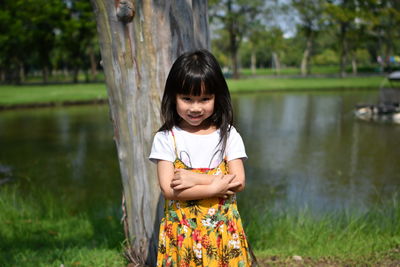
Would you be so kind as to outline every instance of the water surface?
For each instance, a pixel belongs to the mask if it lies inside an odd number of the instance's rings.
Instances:
[[[358,91],[338,92],[319,92],[238,94],[233,96],[237,127],[244,140],[249,158],[246,162],[247,190],[239,195],[239,205],[250,208],[254,203],[278,210],[306,208],[318,214],[338,210],[346,209],[363,212],[396,194],[400,187],[400,126],[387,123],[370,123],[356,120],[351,112],[355,104],[366,102],[376,103],[378,95],[376,91]],[[63,107],[0,112],[0,179],[11,178],[13,183],[18,183],[21,193],[50,192],[78,209],[89,209],[101,213],[109,212],[104,207],[120,208],[121,185],[108,108],[104,106]]]

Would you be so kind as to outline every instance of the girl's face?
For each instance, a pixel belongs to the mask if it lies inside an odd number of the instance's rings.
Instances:
[[[203,94],[199,96],[187,95],[182,94],[178,94],[176,100],[177,113],[183,120],[180,126],[183,128],[187,127],[192,129],[202,125],[206,120],[208,118],[213,114],[214,110],[215,95],[211,94]]]

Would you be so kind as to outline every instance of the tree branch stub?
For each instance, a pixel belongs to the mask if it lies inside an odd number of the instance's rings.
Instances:
[[[135,7],[132,1],[133,0],[120,0],[117,5],[116,8],[116,13],[118,20],[125,24],[128,23],[132,22],[133,19],[135,15]]]

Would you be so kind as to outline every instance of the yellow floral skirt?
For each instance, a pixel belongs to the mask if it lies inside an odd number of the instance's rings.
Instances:
[[[164,217],[161,222],[158,249],[157,266],[174,266],[185,267],[193,266],[222,267],[251,266],[251,261],[250,252],[236,203],[236,195],[227,199],[219,198],[212,198],[199,200],[183,201],[166,200]],[[176,168],[184,168],[199,172],[210,174],[227,173],[226,163],[222,162],[217,168],[208,170],[206,169],[193,169],[187,168],[181,161],[176,160],[174,164]]]

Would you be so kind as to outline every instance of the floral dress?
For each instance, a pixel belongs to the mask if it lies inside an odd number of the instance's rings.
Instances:
[[[164,212],[165,214],[161,222],[159,240],[157,262],[157,266],[170,266],[189,267],[193,266],[222,267],[251,266],[251,260],[250,251],[243,228],[236,202],[236,196],[234,195],[226,199],[216,197],[198,200],[184,201],[170,200],[166,200]],[[177,157],[174,163],[174,168],[182,168],[200,173],[211,174],[228,174],[227,164],[224,160],[217,167],[212,169],[198,168],[192,168],[188,167]]]

